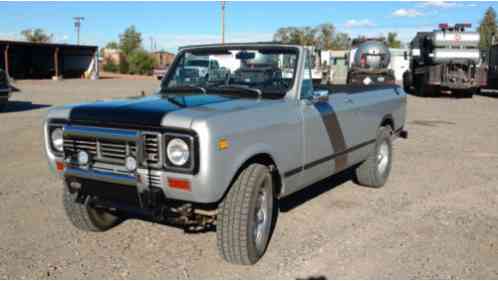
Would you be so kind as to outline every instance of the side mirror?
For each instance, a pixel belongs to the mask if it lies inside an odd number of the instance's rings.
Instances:
[[[408,56],[407,51],[404,51],[404,60],[408,60]]]

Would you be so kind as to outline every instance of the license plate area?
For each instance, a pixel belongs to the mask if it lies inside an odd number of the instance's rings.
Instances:
[[[101,200],[106,200],[114,203],[130,205],[139,207],[140,205],[136,186],[122,185],[117,184],[98,181],[87,179],[79,179],[82,185],[81,193],[85,195],[94,196],[98,197]]]

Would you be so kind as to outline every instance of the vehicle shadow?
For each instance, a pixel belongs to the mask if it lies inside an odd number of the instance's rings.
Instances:
[[[9,101],[4,109],[0,114],[3,113],[9,113],[27,111],[31,110],[35,110],[43,108],[49,107],[52,105],[46,104],[36,104],[31,102],[23,101]]]
[[[279,207],[281,212],[287,212],[311,200],[312,200],[320,195],[329,191],[344,183],[355,179],[354,167],[348,169],[314,184],[308,186],[301,190],[293,194],[283,198],[279,202]]]
[[[297,207],[307,202],[312,200],[320,195],[329,191],[342,184],[351,180],[355,180],[355,176],[354,171],[356,166],[346,169],[346,170],[307,187],[293,194],[279,200],[278,207],[280,212],[288,212]],[[156,220],[147,215],[135,213],[136,214],[128,214],[125,219],[137,219],[160,225],[182,229],[185,233],[192,234],[199,234],[216,231],[216,224],[197,225],[199,224],[187,225],[176,223],[166,220]],[[273,226],[270,232],[270,241],[275,229],[277,219],[280,213],[275,211],[273,219]]]
[[[408,95],[421,98],[428,99],[470,99],[473,97],[465,94],[467,93],[463,92],[458,92],[446,94],[444,93],[432,93],[421,95],[416,93],[416,91],[412,90],[410,92],[406,92],[407,94]]]
[[[328,280],[326,276],[322,275],[311,275],[313,276],[309,276],[304,278],[296,278],[296,280]]]

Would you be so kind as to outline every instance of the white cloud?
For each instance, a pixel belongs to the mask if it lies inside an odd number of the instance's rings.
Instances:
[[[428,1],[421,4],[422,7],[444,8],[452,8],[459,7],[463,6],[463,4],[454,2],[440,1],[436,0],[434,1]]]
[[[424,14],[415,9],[398,9],[392,13],[393,16],[400,17],[416,17],[421,16]]]
[[[346,28],[359,28],[372,27],[376,25],[371,21],[369,19],[365,19],[359,20],[351,19],[347,21],[346,22],[344,25]]]

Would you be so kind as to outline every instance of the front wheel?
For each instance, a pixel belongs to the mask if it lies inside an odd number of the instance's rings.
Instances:
[[[251,164],[241,172],[231,187],[228,193],[222,202],[219,207],[217,222],[217,241],[218,249],[221,255],[226,261],[234,264],[249,265],[255,264],[263,255],[266,250],[276,218],[276,207],[274,193],[274,185],[272,175],[268,167],[260,164]]]
[[[120,218],[104,210],[96,208],[91,204],[90,197],[86,198],[83,203],[77,202],[77,193],[71,193],[68,187],[65,184],[63,194],[63,204],[66,214],[73,225],[78,229],[89,232],[102,232],[108,230],[122,222]]]
[[[386,127],[380,127],[378,131],[377,137],[374,148],[367,159],[356,169],[356,178],[359,184],[370,187],[374,187],[378,188],[383,186],[387,180],[390,173],[392,162],[392,129],[388,126]]]

